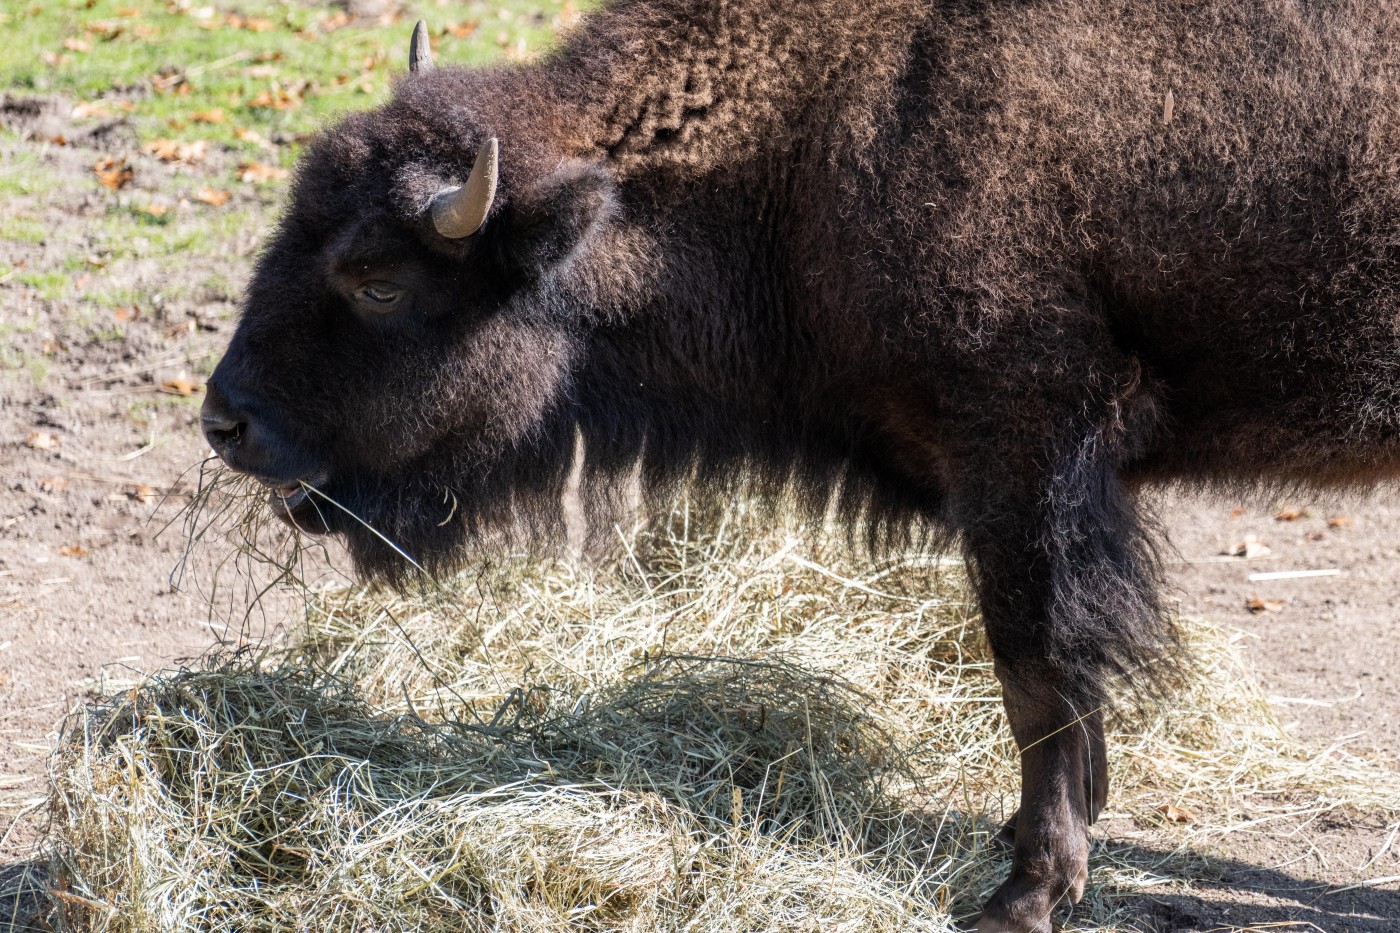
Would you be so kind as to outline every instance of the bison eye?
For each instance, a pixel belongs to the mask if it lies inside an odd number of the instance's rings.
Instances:
[[[377,310],[386,310],[400,299],[401,289],[392,283],[380,281],[376,281],[361,286],[357,291],[357,296],[370,304],[380,306]]]

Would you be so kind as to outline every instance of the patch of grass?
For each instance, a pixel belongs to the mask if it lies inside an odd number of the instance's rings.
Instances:
[[[4,226],[0,228],[0,240],[33,244],[40,244],[44,242],[50,233],[48,226],[33,218],[12,216],[6,220]]]
[[[58,96],[79,106],[70,116],[79,130],[110,120],[128,123],[140,146],[166,138],[184,144],[204,142],[210,155],[162,182],[156,198],[139,190],[152,177],[137,164],[137,187],[115,192],[102,188],[93,174],[84,170],[81,185],[108,203],[108,215],[89,224],[100,242],[83,247],[111,261],[158,256],[228,256],[233,241],[240,257],[250,253],[246,231],[268,227],[268,208],[279,204],[286,182],[243,183],[234,167],[245,160],[290,168],[306,138],[344,112],[372,107],[387,98],[393,80],[406,69],[408,37],[416,17],[429,21],[441,61],[476,65],[499,56],[528,54],[548,46],[566,0],[512,0],[445,5],[424,1],[408,5],[398,20],[351,21],[341,5],[247,0],[236,5],[170,0],[60,0],[54,3],[0,5],[0,91]],[[0,167],[0,199],[40,197],[73,187],[76,179],[44,163],[39,146],[5,129]],[[61,294],[55,271],[31,265],[28,272],[46,298]],[[7,224],[4,240],[38,242],[40,226]],[[239,193],[233,205],[213,206],[198,199],[203,188]],[[163,216],[143,209],[157,200],[171,207]],[[129,145],[120,141],[106,155],[120,158]],[[261,208],[242,200],[248,191],[256,192]],[[81,264],[87,254],[67,259]]]
[[[52,271],[20,269],[14,278],[37,291],[40,297],[46,300],[56,300],[67,292],[72,283],[72,277],[68,272],[61,270]]]
[[[293,137],[313,131],[336,113],[373,105],[385,98],[394,75],[405,68],[408,33],[416,16],[424,18],[439,34],[439,56],[457,63],[479,64],[507,51],[518,53],[547,46],[563,3],[514,1],[443,6],[432,3],[411,4],[403,17],[395,21],[351,22],[340,7],[247,0],[233,8],[211,4],[141,0],[68,0],[64,2],[7,7],[0,22],[8,40],[0,51],[0,87],[65,95],[83,101],[125,101],[134,105],[129,115],[143,141],[169,135],[186,140],[204,139],[257,155],[260,144],[240,137],[238,130],[254,129],[265,139]]]
[[[60,183],[58,175],[41,160],[37,153],[23,144],[18,134],[8,128],[0,128],[0,147],[3,147],[4,157],[0,162],[0,198],[25,197],[46,194],[56,189]],[[0,50],[0,56],[6,54],[4,50]]]

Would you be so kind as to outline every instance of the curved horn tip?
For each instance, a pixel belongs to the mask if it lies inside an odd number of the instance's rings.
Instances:
[[[433,224],[440,235],[451,239],[458,239],[473,235],[484,225],[495,197],[499,175],[499,143],[497,137],[490,137],[478,151],[470,177],[464,185],[444,189],[434,196],[430,206]]]
[[[428,71],[434,68],[427,27],[425,21],[419,19],[415,25],[410,39],[409,60],[409,72],[414,73]]]

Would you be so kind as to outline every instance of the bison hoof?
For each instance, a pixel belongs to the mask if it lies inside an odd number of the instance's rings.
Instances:
[[[1064,899],[1076,904],[1082,899],[1088,876],[1086,839],[1084,846],[1071,846],[1053,858],[1040,862],[1042,871],[1025,870],[1019,863],[1014,867],[1011,875],[992,896],[969,928],[976,933],[1052,933],[1051,915],[1056,906]]]

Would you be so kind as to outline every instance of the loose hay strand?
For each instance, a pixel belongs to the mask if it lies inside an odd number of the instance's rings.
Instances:
[[[980,628],[957,563],[912,554],[871,570],[833,539],[763,521],[740,501],[703,531],[690,511],[628,537],[626,553],[589,571],[569,560],[528,557],[497,561],[410,596],[353,588],[305,592],[309,603],[280,646],[235,651],[196,668],[167,672],[69,717],[51,776],[53,923],[58,930],[676,930],[945,930],[974,912],[1008,867],[991,838],[1014,804],[1018,768]],[[1400,819],[1400,792],[1389,773],[1340,747],[1307,755],[1286,739],[1223,632],[1194,621],[1183,627],[1203,674],[1171,703],[1113,737],[1114,808],[1183,849],[1178,856],[1124,844],[1096,844],[1086,900],[1069,915],[1066,930],[1133,930],[1122,899],[1139,890],[1181,885],[1196,864],[1186,852],[1254,824],[1301,826],[1320,813],[1367,811]],[[1174,826],[1158,812],[1168,802],[1195,812],[1195,823]]]

